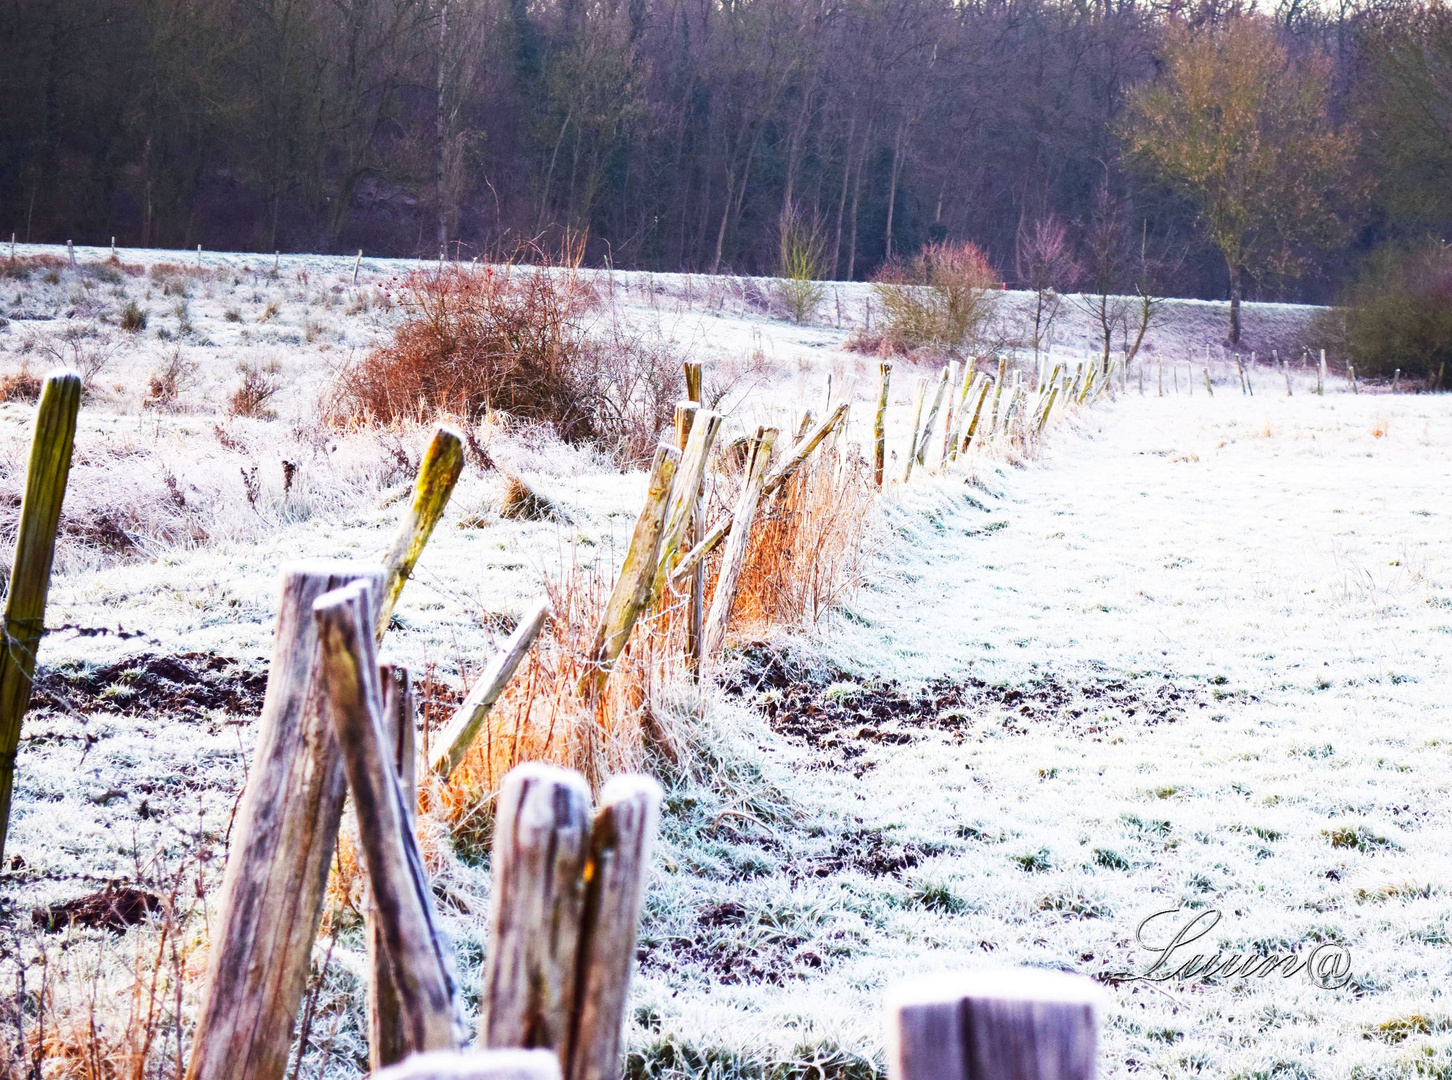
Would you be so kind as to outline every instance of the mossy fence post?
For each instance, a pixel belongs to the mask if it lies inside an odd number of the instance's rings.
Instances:
[[[699,669],[701,636],[704,614],[704,565],[698,561],[690,575],[686,625],[686,647],[687,663],[693,679],[697,677]],[[701,407],[703,402],[703,365],[696,361],[683,361],[683,367],[687,401]],[[684,549],[689,550],[700,541],[703,528],[702,503],[698,494],[683,542]],[[678,445],[684,452],[686,431],[683,435],[678,432]]]
[[[882,488],[885,465],[885,417],[888,403],[892,363],[883,360],[879,365],[879,389],[878,402],[874,418],[874,480],[877,487]]]
[[[0,656],[0,868],[3,861],[13,789],[16,755],[24,716],[28,709],[35,667],[35,656],[42,634],[57,531],[70,468],[82,390],[81,378],[73,372],[61,371],[47,376],[39,399],[4,614],[5,647]]]
[[[926,976],[903,981],[889,989],[887,996],[888,1080],[1095,1080],[1101,993],[1091,979],[1062,972],[1028,968]]]
[[[445,424],[436,429],[421,461],[415,484],[415,493],[398,535],[384,560],[387,576],[382,595],[377,607],[378,617],[375,638],[380,641],[388,626],[397,600],[442,514],[462,471],[464,463],[463,439],[457,431]]]

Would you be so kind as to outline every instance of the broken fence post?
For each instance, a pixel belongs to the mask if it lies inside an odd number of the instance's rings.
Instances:
[[[751,526],[764,495],[766,468],[777,433],[775,428],[758,429],[753,456],[733,518],[732,532],[722,557],[710,610],[706,619],[703,634],[703,660],[708,663],[724,645],[726,632],[749,542]]]
[[[377,1080],[561,1080],[561,1069],[556,1055],[543,1050],[489,1050],[485,1051],[437,1051],[414,1055],[401,1063],[375,1073]]]
[[[662,443],[657,446],[649,477],[646,499],[636,523],[623,565],[609,599],[577,689],[581,694],[603,689],[615,662],[625,647],[642,606],[649,598],[655,577],[668,503],[681,454],[674,448]]]
[[[208,959],[203,998],[186,1075],[189,1080],[280,1080],[286,1067],[295,1020],[305,986],[346,789],[343,765],[318,679],[321,657],[312,606],[316,598],[360,579],[369,583],[369,605],[384,590],[385,570],[373,563],[318,560],[284,567],[272,657],[252,767],[237,814]]]
[[[80,376],[64,370],[47,376],[37,406],[25,490],[22,500],[4,612],[4,648],[0,655],[0,866],[3,860],[13,788],[16,755],[24,717],[29,707],[37,650],[43,633],[45,609],[53,562],[55,541],[71,463],[82,388]]]
[[[542,1048],[554,1051],[562,1064],[568,1062],[578,967],[578,949],[585,894],[583,875],[590,846],[590,789],[580,774],[541,763],[530,763],[514,768],[504,779],[497,797],[492,863],[493,885],[489,921],[491,945],[480,989],[479,1044],[486,1048]]]
[[[445,783],[459,765],[478,736],[491,709],[509,682],[551,614],[549,597],[541,597],[523,616],[503,648],[496,654],[471,688],[465,699],[454,713],[440,739],[440,747],[430,763],[431,770]]]
[[[374,636],[380,641],[389,624],[398,598],[445,508],[465,464],[462,436],[450,426],[440,425],[436,429],[419,467],[413,500],[406,513],[399,533],[384,559],[387,578],[378,606],[378,622]]]
[[[391,972],[385,942],[370,890],[365,900],[365,936],[368,958],[368,1041],[371,1069],[375,1071],[404,1059],[411,1052],[398,991]],[[383,695],[382,716],[385,745],[392,753],[399,791],[407,819],[406,827],[411,833],[415,823],[417,803],[415,736],[415,701],[409,672],[406,668],[382,661],[379,666],[379,678]]]
[[[587,885],[580,940],[576,1016],[567,1080],[617,1080],[621,1073],[620,1044],[644,891],[662,796],[660,785],[646,776],[619,776],[606,783],[592,827],[586,876]]]
[[[430,889],[397,780],[396,742],[390,745],[383,728],[383,698],[373,638],[373,611],[367,582],[355,582],[319,597],[313,605],[321,653],[321,676],[356,815],[361,849],[377,925],[397,997],[399,1024],[408,1053],[457,1048],[462,1043],[455,1022],[455,997],[447,943],[439,937]]]
[[[879,391],[877,408],[874,417],[874,479],[877,487],[882,488],[885,463],[885,418],[888,402],[892,363],[882,360],[879,364]]]
[[[1097,1041],[1101,993],[1089,978],[1051,970],[1027,968],[917,977],[890,988],[886,999],[888,1034],[888,1080],[1093,1080],[1096,1074]]]

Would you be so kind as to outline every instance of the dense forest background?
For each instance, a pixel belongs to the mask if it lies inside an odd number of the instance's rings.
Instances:
[[[547,248],[583,236],[587,262],[658,270],[775,272],[783,219],[808,223],[821,238],[826,277],[856,279],[932,240],[973,240],[1008,283],[1028,283],[1035,240],[1063,233],[1067,249],[1093,249],[1096,220],[1109,213],[1160,269],[1159,291],[1216,299],[1229,293],[1227,265],[1199,229],[1204,209],[1132,159],[1125,116],[1136,89],[1164,76],[1166,42],[1248,17],[1270,27],[1288,63],[1325,81],[1324,117],[1345,140],[1335,190],[1317,192],[1338,225],[1305,257],[1244,281],[1248,297],[1322,300],[1337,294],[1378,247],[1446,237],[1452,222],[1452,17],[1443,3],[1283,2],[1275,10],[1126,0],[0,0],[0,229],[23,240],[268,251],[351,251],[432,258],[497,254],[532,238]]]

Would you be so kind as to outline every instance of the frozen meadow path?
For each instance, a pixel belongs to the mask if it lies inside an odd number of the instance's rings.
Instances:
[[[859,681],[978,688],[921,700],[916,714],[841,738],[861,752],[825,766],[820,756],[792,761],[843,827],[877,830],[916,855],[892,876],[848,869],[794,888],[762,887],[768,903],[814,912],[808,948],[848,939],[835,960],[771,995],[780,1022],[850,1042],[880,1038],[880,984],[900,974],[987,964],[1046,964],[1097,976],[1111,989],[1105,1074],[1295,1077],[1450,1075],[1452,830],[1448,825],[1449,712],[1445,685],[1452,648],[1452,400],[1442,396],[1242,395],[1222,386],[1215,397],[1126,397],[1051,435],[1040,461],[915,485],[888,511],[892,542],[879,570],[825,646],[830,658]],[[1145,929],[1152,946],[1201,913],[1219,912],[1214,928],[1175,958],[1225,952],[1308,955],[1323,941],[1344,946],[1352,969],[1347,986],[1325,990],[1298,976],[1162,983],[1118,982],[1109,975],[1146,969],[1155,957],[1134,941],[1141,920],[1167,908],[1184,910]],[[695,1005],[702,1012],[726,1004],[720,989]],[[734,1007],[756,1013],[764,1001],[738,996]],[[851,698],[850,684],[821,695]]]

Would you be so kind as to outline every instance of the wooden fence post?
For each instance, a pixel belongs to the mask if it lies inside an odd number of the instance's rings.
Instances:
[[[877,407],[874,418],[874,479],[877,487],[882,488],[885,463],[885,416],[888,403],[892,363],[883,360],[879,364],[879,393]]]
[[[757,431],[754,453],[733,518],[733,528],[721,561],[711,607],[706,619],[703,634],[703,662],[709,662],[724,645],[726,632],[749,542],[751,527],[764,494],[766,468],[777,433],[776,429],[762,428]]]
[[[446,425],[440,425],[436,430],[420,464],[413,501],[405,515],[399,534],[383,560],[388,577],[378,605],[378,624],[374,635],[380,641],[389,624],[397,600],[445,508],[462,471],[464,460],[463,442],[459,432]]]
[[[359,248],[352,271],[352,286],[356,288],[363,251]]]
[[[561,1068],[555,1055],[545,1050],[493,1050],[489,1051],[437,1051],[410,1056],[406,1061],[376,1073],[377,1080],[561,1080]]]
[[[658,444],[650,472],[646,500],[639,516],[621,569],[587,659],[587,667],[577,687],[580,694],[603,689],[615,662],[627,643],[640,609],[649,597],[655,576],[672,483],[681,457],[679,451],[663,443]]]
[[[687,663],[693,679],[698,677],[700,656],[701,634],[704,615],[704,567],[699,561],[689,576],[689,590],[686,621],[686,645]],[[700,362],[683,361],[687,400],[699,406],[703,403],[703,366]],[[697,498],[682,543],[689,550],[700,541],[704,523],[702,519],[703,509],[698,486]],[[684,451],[685,439],[678,429],[678,446]]]
[[[25,490],[22,500],[4,614],[4,647],[0,654],[0,867],[3,859],[13,788],[16,756],[24,717],[29,707],[37,651],[42,635],[57,530],[69,474],[82,391],[81,377],[71,372],[54,372],[45,379],[37,407]]]
[[[321,678],[352,797],[362,854],[376,920],[392,982],[397,991],[398,1019],[407,1053],[458,1048],[462,1042],[455,1023],[455,1001],[448,942],[441,940],[436,924],[431,891],[410,826],[411,817],[399,789],[395,759],[397,743],[386,738],[382,719],[383,699],[373,639],[373,611],[367,582],[356,582],[318,597],[313,606],[321,653]]]
[[[911,475],[916,456],[916,448],[919,436],[924,400],[926,395],[928,382],[926,378],[919,376],[914,381],[914,388],[913,421],[903,477],[903,483],[907,483]]]
[[[974,391],[986,377],[975,371],[971,363],[965,365],[964,377],[961,389],[957,420],[950,443],[949,454],[949,461],[955,461],[963,445],[963,435],[970,417],[969,403],[973,396]]]
[[[677,419],[689,429],[673,483],[660,542],[655,573],[646,606],[653,605],[664,593],[671,573],[680,561],[680,546],[699,500],[710,451],[722,422],[722,416],[712,411],[698,408],[689,402],[677,407],[691,417],[687,420]]]
[[[644,776],[620,776],[606,783],[592,828],[586,877],[588,881],[579,949],[577,1008],[567,1080],[617,1080],[620,1074],[620,1047],[629,981],[634,962],[637,932],[662,792],[656,781]]]
[[[1061,972],[1028,968],[919,977],[893,986],[888,993],[888,1080],[1095,1080],[1098,1020],[1101,994],[1090,979]]]
[[[365,901],[365,936],[368,958],[368,1041],[371,1068],[375,1071],[408,1057],[409,1047],[398,991],[389,966],[387,948],[370,891]],[[383,696],[382,719],[386,746],[392,751],[400,795],[407,817],[406,829],[413,831],[417,808],[415,741],[415,701],[409,672],[406,668],[382,661],[378,667]]]
[[[990,435],[997,432],[1000,406],[1007,370],[1007,358],[999,357],[998,363],[993,403],[989,427]]]
[[[279,1080],[285,1070],[295,1020],[305,985],[344,800],[346,778],[318,679],[320,651],[311,605],[319,596],[359,579],[368,582],[370,604],[384,590],[385,570],[372,562],[320,561],[284,567],[273,653],[252,768],[236,818],[207,965],[206,985],[187,1072],[187,1080]]]
[[[439,741],[440,747],[430,763],[432,771],[445,783],[461,762],[478,735],[489,713],[550,616],[551,606],[548,597],[542,597],[525,613],[503,648],[495,655],[451,718]]]
[[[944,468],[949,460],[950,447],[954,434],[954,421],[959,387],[958,372],[958,360],[949,360],[948,369],[945,421],[942,447],[939,462],[939,468]]]
[[[1324,394],[1324,387],[1327,375],[1327,367],[1326,363],[1325,350],[1321,349],[1319,352],[1319,365],[1317,373],[1317,388],[1316,392],[1319,396]]]
[[[585,889],[582,876],[590,846],[590,790],[581,775],[542,763],[519,765],[506,776],[497,797],[492,864],[493,884],[489,922],[491,944],[480,992],[479,1044],[486,1048],[541,1048],[554,1050],[562,1064],[569,1061],[571,1025],[576,996],[578,948]]]
[[[967,450],[976,434],[986,400],[991,381],[990,376],[984,374],[981,379],[978,393],[971,417],[964,434],[961,446],[961,451]]]
[[[945,396],[949,377],[948,367],[944,367],[941,371],[935,386],[932,402],[926,418],[923,422],[921,434],[917,444],[913,449],[914,458],[918,465],[926,465],[926,454],[936,420]]]

